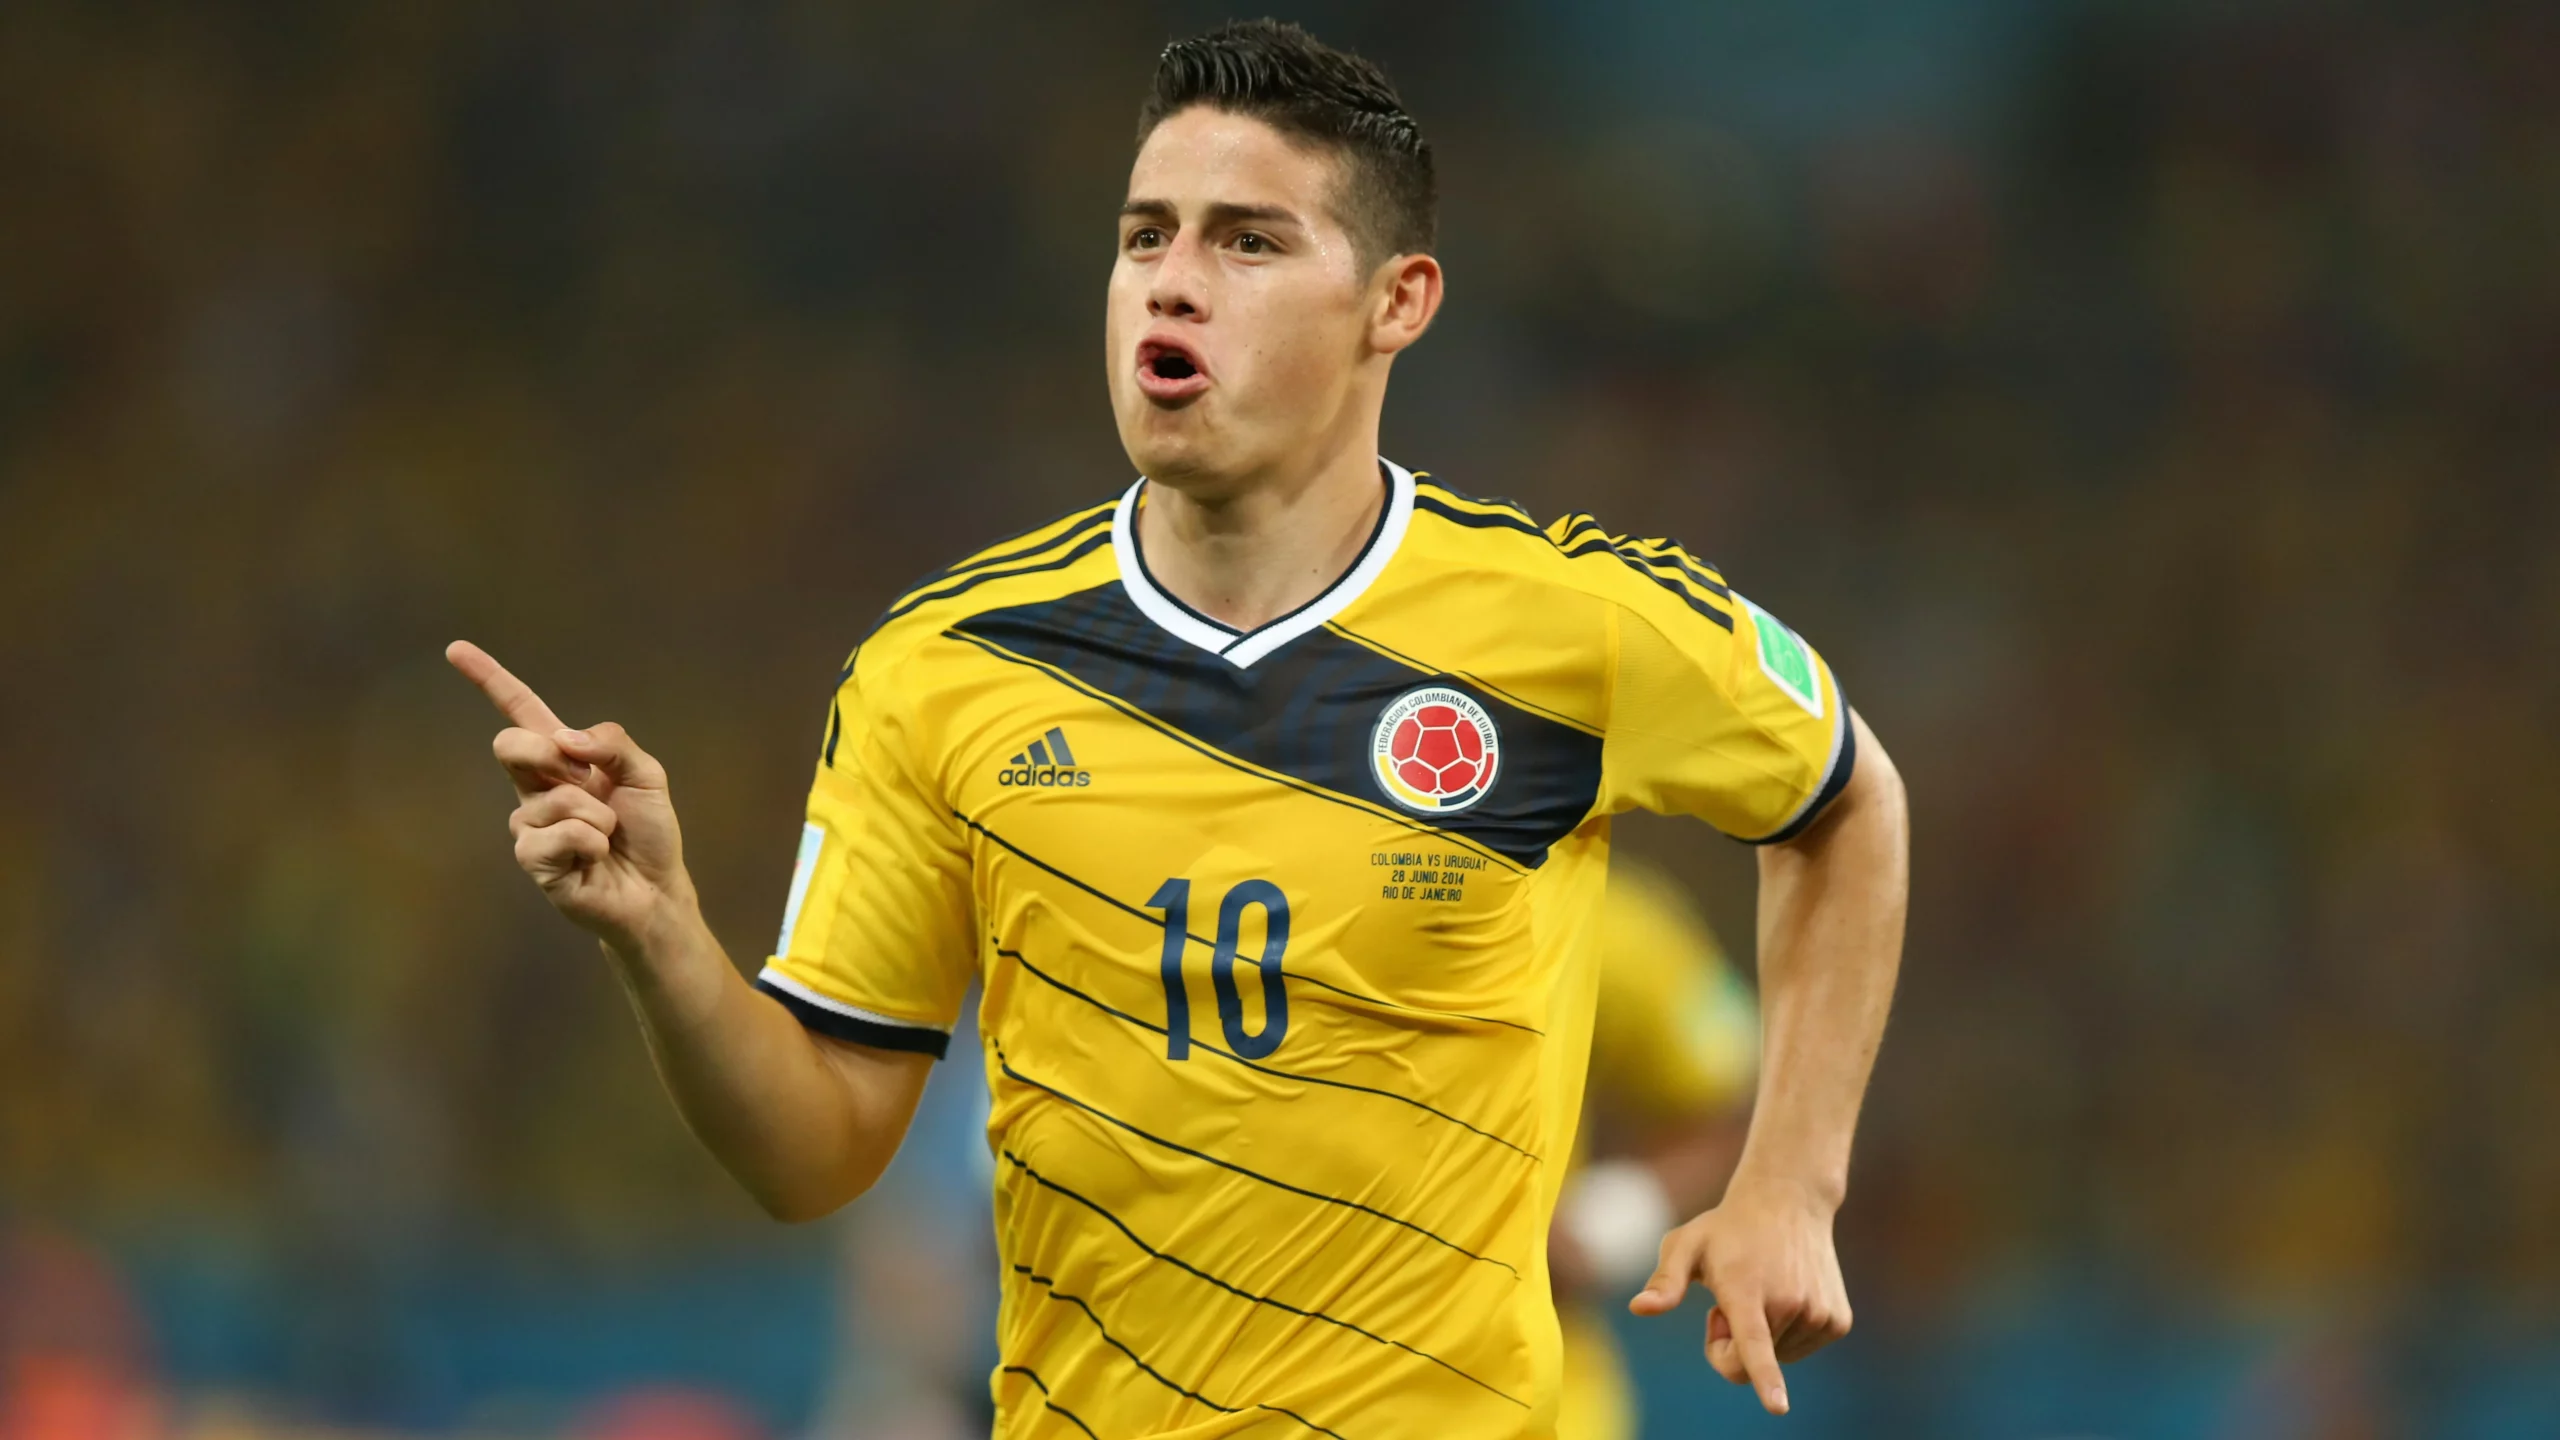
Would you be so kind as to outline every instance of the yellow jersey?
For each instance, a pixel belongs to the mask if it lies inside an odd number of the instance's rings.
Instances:
[[[1742,1105],[1756,1082],[1759,1043],[1757,1000],[1730,965],[1716,936],[1675,881],[1650,865],[1620,861],[1612,866],[1599,926],[1598,977],[1586,1111],[1643,1125],[1677,1121]],[[1560,1440],[1630,1440],[1639,1427],[1634,1392],[1608,1318],[1598,1303],[1585,1301],[1563,1307],[1564,1371],[1557,1427]]]
[[[1696,815],[1748,841],[1798,833],[1847,782],[1854,749],[1839,688],[1816,652],[1673,543],[1616,537],[1580,514],[1542,527],[1509,503],[1475,500],[1381,461],[1381,517],[1361,556],[1322,596],[1270,624],[1240,633],[1188,608],[1153,582],[1136,535],[1147,483],[961,561],[897,600],[846,663],[827,724],[781,939],[758,982],[815,1031],[869,1045],[942,1054],[972,978],[977,979],[1003,1285],[992,1388],[1000,1437],[1322,1435],[1348,1440],[1553,1434],[1561,1342],[1545,1269],[1545,1230],[1573,1145],[1590,1040],[1610,816],[1634,807]]]

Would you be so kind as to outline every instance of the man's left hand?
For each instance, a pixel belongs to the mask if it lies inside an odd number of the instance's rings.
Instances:
[[[1629,1302],[1630,1312],[1647,1317],[1675,1310],[1693,1280],[1713,1294],[1704,1353],[1713,1368],[1729,1382],[1752,1385],[1768,1412],[1783,1416],[1790,1408],[1780,1364],[1801,1359],[1849,1332],[1851,1311],[1833,1240],[1833,1207],[1806,1192],[1737,1177],[1721,1204],[1671,1231],[1662,1242],[1659,1265],[1643,1290]]]

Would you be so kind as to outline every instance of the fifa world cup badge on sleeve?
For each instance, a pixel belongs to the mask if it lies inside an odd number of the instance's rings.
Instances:
[[[1451,688],[1425,687],[1404,693],[1381,711],[1372,734],[1373,770],[1381,790],[1399,806],[1422,814],[1444,814],[1466,809],[1484,798],[1498,778],[1502,745],[1491,715],[1469,695]]]
[[[1794,702],[1818,719],[1823,718],[1825,711],[1821,689],[1808,651],[1797,634],[1755,603],[1736,595],[1751,616],[1757,641],[1757,653],[1763,673]]]

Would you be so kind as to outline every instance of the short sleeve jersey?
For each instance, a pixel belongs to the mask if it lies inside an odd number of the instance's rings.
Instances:
[[[1136,536],[1146,482],[932,575],[893,605],[846,665],[828,720],[782,938],[759,983],[814,1030],[867,1045],[942,1053],[971,981],[984,986],[976,1042],[988,1082],[1003,1290],[993,1391],[999,1436],[1550,1435],[1559,1362],[1543,1237],[1572,1147],[1589,1052],[1611,816],[1635,807],[1696,816],[1747,842],[1798,835],[1844,787],[1855,761],[1846,706],[1823,659],[1677,544],[1616,536],[1579,514],[1542,527],[1512,504],[1476,500],[1382,462],[1380,520],[1356,564],[1306,607],[1245,633],[1192,611],[1152,580]]]

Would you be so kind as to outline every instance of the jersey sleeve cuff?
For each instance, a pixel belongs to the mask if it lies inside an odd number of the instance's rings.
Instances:
[[[755,979],[756,988],[780,1002],[807,1030],[836,1039],[880,1049],[927,1054],[939,1060],[946,1055],[951,1036],[947,1031],[862,1009],[824,995],[768,966]]]
[[[1766,836],[1745,842],[1754,845],[1770,845],[1792,840],[1812,826],[1846,787],[1855,766],[1855,730],[1846,701],[1835,692],[1837,717],[1832,754],[1824,776],[1811,797],[1777,830]]]

